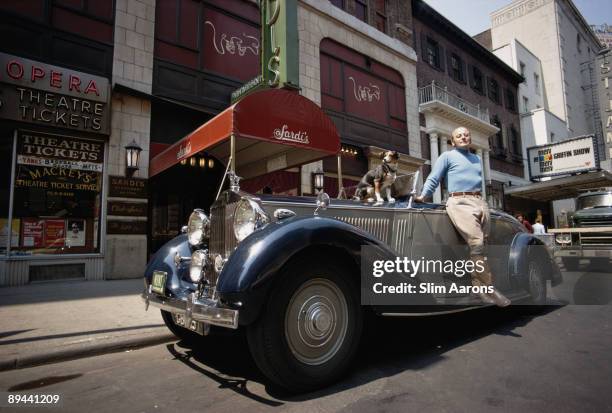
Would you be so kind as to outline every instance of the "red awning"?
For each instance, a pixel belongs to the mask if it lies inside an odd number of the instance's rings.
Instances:
[[[236,171],[243,179],[307,163],[332,155],[338,154],[340,150],[340,139],[334,124],[315,103],[297,93],[281,89],[271,89],[253,93],[225,110],[212,119],[153,158],[150,163],[149,176],[154,176],[198,152],[205,151],[226,164],[230,155],[229,137],[233,134],[236,138]]]

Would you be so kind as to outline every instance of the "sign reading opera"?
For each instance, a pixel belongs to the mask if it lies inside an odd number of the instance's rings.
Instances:
[[[109,99],[110,93],[108,79],[3,53],[0,53],[0,117],[18,121],[94,133],[109,134]]]

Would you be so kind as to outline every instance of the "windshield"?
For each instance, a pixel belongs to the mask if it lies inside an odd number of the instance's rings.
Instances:
[[[577,210],[588,208],[601,207],[612,207],[612,192],[607,194],[600,194],[581,197],[577,200]]]

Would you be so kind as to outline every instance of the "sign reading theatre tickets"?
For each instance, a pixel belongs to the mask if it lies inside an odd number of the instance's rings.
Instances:
[[[261,39],[259,51],[260,57],[261,73],[231,94],[231,104],[235,103],[243,97],[255,91],[267,88],[282,88],[299,89],[299,59],[298,54],[299,48],[297,26],[297,0],[259,0],[261,23]]]
[[[527,149],[529,164],[530,179],[535,179],[554,176],[563,175],[599,169],[599,159],[597,153],[597,148],[595,136],[590,135],[588,136],[580,137],[567,140],[554,144],[532,147]]]
[[[45,191],[48,197],[75,198],[77,193],[98,193],[101,188],[104,157],[104,143],[100,141],[82,139],[78,138],[37,132],[19,131],[18,135],[15,185],[16,189],[40,189]]]
[[[0,117],[18,121],[103,134],[109,134],[109,101],[110,95],[108,79],[3,53],[0,53]]]

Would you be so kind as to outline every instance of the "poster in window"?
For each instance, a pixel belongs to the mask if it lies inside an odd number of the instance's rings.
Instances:
[[[44,220],[36,219],[23,219],[23,229],[21,246],[26,247],[31,247],[38,248],[43,246],[44,242]]]
[[[0,218],[0,251],[5,253],[7,248],[8,240],[8,230],[9,232],[8,223],[8,219],[4,218]],[[19,236],[20,228],[20,219],[13,219],[11,227],[11,245],[18,245]]]
[[[45,246],[48,247],[59,248],[64,246],[65,222],[64,220],[51,219],[47,219],[45,222]]]
[[[68,219],[67,221],[65,243],[67,247],[74,247],[85,246],[85,233],[86,229],[85,225],[85,221],[81,219]]]

